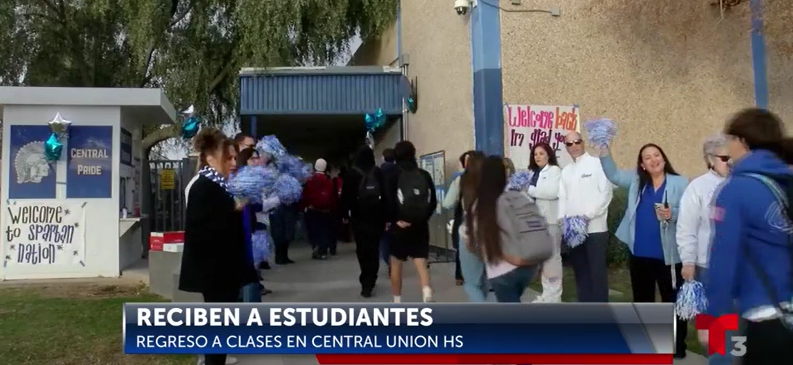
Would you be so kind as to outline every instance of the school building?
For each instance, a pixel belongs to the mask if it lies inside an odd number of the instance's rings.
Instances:
[[[373,65],[399,67],[416,89],[416,112],[404,114],[399,132],[393,127],[385,133],[384,145],[403,137],[414,142],[421,155],[444,150],[446,177],[457,167],[457,157],[466,150],[477,149],[492,153],[506,153],[518,161],[515,134],[530,141],[533,137],[510,131],[509,116],[516,126],[536,128],[538,119],[553,117],[546,125],[555,128],[571,121],[557,121],[563,112],[573,115],[576,122],[607,116],[618,123],[618,136],[611,149],[622,168],[634,168],[639,146],[652,142],[663,147],[677,170],[691,178],[705,171],[700,151],[702,138],[720,131],[728,117],[739,109],[755,105],[768,108],[788,120],[793,117],[793,63],[783,55],[793,36],[778,30],[782,25],[781,1],[767,1],[765,10],[759,0],[746,0],[723,12],[709,0],[675,1],[591,0],[477,0],[469,2],[465,14],[457,14],[455,0],[402,0],[396,23],[380,38],[364,40],[349,63],[356,66]],[[526,156],[530,143],[522,143]]]

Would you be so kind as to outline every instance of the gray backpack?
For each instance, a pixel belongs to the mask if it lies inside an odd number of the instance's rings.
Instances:
[[[501,229],[502,249],[505,254],[516,257],[533,264],[544,262],[553,255],[553,241],[548,229],[546,220],[542,215],[534,202],[521,192],[511,191],[505,191],[499,198],[497,212],[499,225]]]

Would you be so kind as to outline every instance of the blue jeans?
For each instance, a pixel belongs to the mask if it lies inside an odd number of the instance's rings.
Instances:
[[[731,365],[733,362],[733,356],[731,355],[729,350],[733,345],[731,341],[732,336],[740,335],[740,332],[726,332],[726,337],[727,347],[728,351],[726,351],[725,355],[717,354],[713,354],[708,357],[708,365]],[[707,275],[708,269],[697,265],[696,270],[696,280],[706,285],[707,279]],[[706,292],[708,287],[705,287]]]
[[[538,269],[538,265],[524,266],[518,267],[507,273],[494,278],[489,279],[489,282],[494,291],[497,301],[507,303],[517,303],[521,302],[521,297],[530,283]]]
[[[242,289],[242,294],[243,302],[248,303],[258,303],[263,301],[261,299],[262,295],[262,288],[261,284],[257,282],[258,283],[252,283],[245,285]]]
[[[481,258],[476,253],[472,252],[468,249],[467,245],[463,243],[458,249],[458,255],[463,278],[464,279],[463,286],[470,302],[486,302],[488,293],[485,269],[485,265]]]

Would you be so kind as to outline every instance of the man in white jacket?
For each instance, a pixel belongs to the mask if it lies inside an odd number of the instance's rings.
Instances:
[[[569,257],[574,272],[579,302],[608,302],[608,277],[606,261],[606,251],[609,239],[607,219],[608,210],[613,194],[613,188],[604,173],[599,159],[586,153],[584,142],[579,132],[569,132],[565,138],[565,146],[573,161],[562,169],[559,191],[559,221],[566,217],[584,215],[588,220],[588,236],[584,243],[570,250]]]

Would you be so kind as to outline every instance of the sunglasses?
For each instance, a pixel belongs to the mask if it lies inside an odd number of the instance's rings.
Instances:
[[[573,141],[567,142],[565,142],[565,145],[568,147],[570,147],[574,145],[579,145],[583,142],[582,139],[578,139]]]
[[[730,156],[720,155],[714,155],[714,157],[718,158],[720,160],[725,163],[729,161],[730,160]]]

